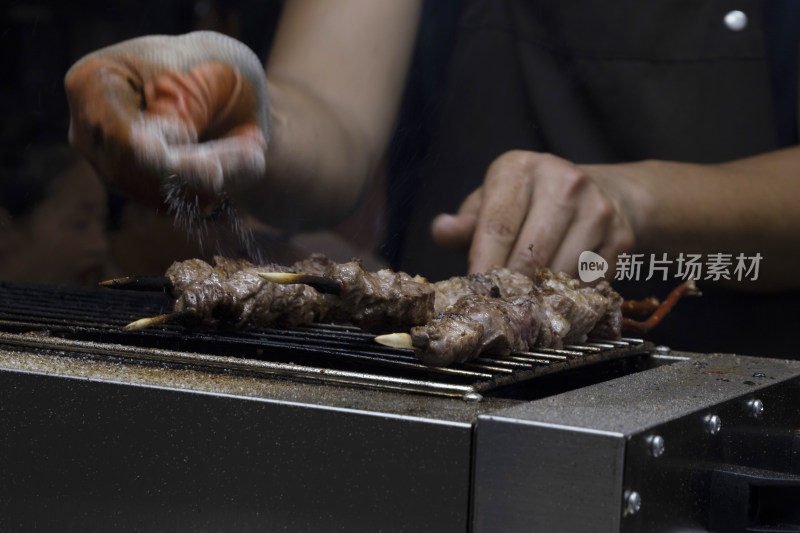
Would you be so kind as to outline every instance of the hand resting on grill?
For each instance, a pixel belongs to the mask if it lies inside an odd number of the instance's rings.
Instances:
[[[609,261],[609,272],[614,272],[614,260],[621,252],[665,253],[674,258],[682,252],[712,252],[729,251],[766,257],[759,278],[750,284],[721,279],[719,283],[746,290],[779,290],[798,287],[797,264],[800,259],[800,243],[796,229],[800,224],[800,182],[795,174],[800,161],[800,148],[794,147],[729,162],[710,165],[652,160],[608,165],[576,165],[551,155],[517,150],[503,154],[490,166],[482,186],[469,196],[454,215],[441,215],[432,222],[433,239],[446,248],[469,250],[469,272],[480,272],[492,265],[504,265],[529,275],[542,265],[576,275],[580,252],[592,249]]]

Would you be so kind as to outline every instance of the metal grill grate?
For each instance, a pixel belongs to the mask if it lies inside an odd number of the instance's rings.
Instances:
[[[568,346],[561,350],[543,349],[501,357],[489,356],[444,368],[423,366],[410,351],[390,348],[376,344],[372,335],[351,327],[336,325],[317,325],[292,329],[263,329],[243,331],[196,331],[173,325],[132,332],[122,331],[122,326],[138,318],[169,312],[169,302],[163,295],[102,290],[84,290],[22,284],[2,283],[0,287],[0,344],[31,349],[77,353],[101,357],[112,357],[249,372],[319,382],[342,383],[478,400],[488,392],[557,372],[650,353],[652,346],[639,339],[592,342]]]

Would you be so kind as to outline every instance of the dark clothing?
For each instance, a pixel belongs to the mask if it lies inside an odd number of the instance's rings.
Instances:
[[[766,40],[766,52],[770,69],[771,85],[778,138],[780,146],[790,146],[798,143],[798,64],[800,64],[800,3],[795,0],[766,0],[761,3],[764,16],[764,28]]]
[[[465,2],[459,22],[441,113],[418,192],[416,208],[410,223],[400,268],[435,279],[465,273],[466,256],[439,250],[430,238],[429,223],[437,213],[457,211],[461,201],[482,183],[487,166],[498,156],[511,149],[549,152],[577,163],[612,163],[653,158],[714,164],[779,148],[762,8],[758,0],[726,1],[669,0],[600,2],[589,0],[474,0]],[[668,320],[647,338],[681,349],[795,356],[786,339],[774,341],[798,315],[788,305],[798,294],[762,297],[717,291],[703,282],[704,297],[684,301]],[[624,297],[662,296],[676,281],[654,285],[639,281],[617,286]],[[731,31],[723,21],[727,12],[741,9],[749,19],[742,31]],[[741,250],[719,250],[735,254]]]

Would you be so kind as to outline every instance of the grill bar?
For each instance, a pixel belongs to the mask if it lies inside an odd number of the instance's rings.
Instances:
[[[342,384],[375,386],[386,389],[428,393],[432,394],[470,399],[469,395],[475,392],[471,386],[455,385],[433,381],[415,380],[376,374],[342,371],[329,368],[277,363],[234,357],[228,357],[150,348],[143,348],[112,344],[99,344],[31,334],[19,334],[0,332],[0,344],[9,346],[78,353],[86,355],[120,357],[130,359],[188,365],[198,367],[242,371],[264,375],[300,378],[307,380]]]
[[[24,284],[0,283],[0,343],[18,348],[85,354],[99,358],[108,357],[229,370],[310,381],[364,386],[478,400],[488,392],[565,370],[648,353],[653,346],[639,339],[624,339],[620,341],[597,341],[567,346],[562,349],[538,349],[502,357],[487,356],[445,368],[431,367],[421,364],[411,351],[386,347],[375,343],[372,335],[350,326],[317,324],[291,329],[275,329],[198,331],[177,325],[166,325],[135,332],[124,331],[121,326],[144,316],[153,316],[171,310],[165,295],[122,291],[68,289]]]

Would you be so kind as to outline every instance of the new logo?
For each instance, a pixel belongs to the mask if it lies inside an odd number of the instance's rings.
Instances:
[[[579,259],[578,271],[579,277],[582,281],[587,283],[592,282],[604,276],[608,269],[608,263],[603,257],[591,251],[585,251],[580,254]]]

